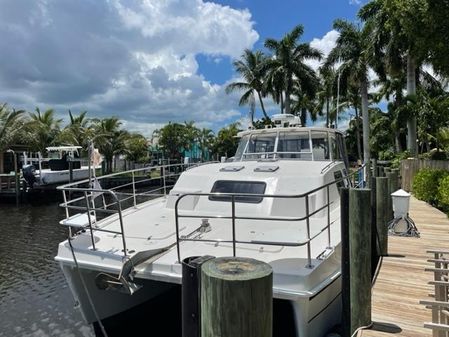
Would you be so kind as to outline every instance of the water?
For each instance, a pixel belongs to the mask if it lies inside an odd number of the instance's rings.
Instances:
[[[65,215],[55,202],[37,206],[23,205],[18,208],[14,205],[0,204],[0,337],[14,337],[18,336],[29,337],[63,336],[72,337],[95,337],[93,329],[83,321],[80,313],[73,308],[74,302],[73,298],[58,264],[54,260],[59,242],[67,238],[67,229],[57,223]]]

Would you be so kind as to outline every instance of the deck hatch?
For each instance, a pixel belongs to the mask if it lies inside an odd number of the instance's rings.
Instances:
[[[263,196],[251,196],[251,194],[265,194],[266,183],[259,181],[243,181],[223,180],[219,180],[214,183],[210,193],[225,193],[246,194],[242,195],[235,196],[235,202],[252,203],[259,203],[263,200]],[[231,195],[218,195],[210,195],[208,200],[215,201],[231,201]]]
[[[260,166],[255,168],[254,171],[255,172],[274,172],[278,170],[279,168],[279,166],[269,166],[265,165],[267,166]]]
[[[237,172],[242,170],[243,168],[244,170],[244,166],[225,166],[227,167],[223,167],[219,170],[222,172]]]

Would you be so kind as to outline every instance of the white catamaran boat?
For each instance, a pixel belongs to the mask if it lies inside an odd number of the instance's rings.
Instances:
[[[56,259],[60,265],[83,316],[87,322],[95,322],[116,315],[162,294],[172,287],[179,287],[182,281],[182,261],[188,257],[208,255],[249,257],[269,263],[273,269],[273,299],[287,302],[291,311],[293,329],[298,337],[322,337],[340,321],[341,301],[340,206],[338,187],[350,185],[343,134],[335,129],[300,127],[295,116],[287,115],[274,115],[275,127],[258,130],[247,130],[239,133],[240,143],[232,162],[210,163],[184,169],[173,166],[151,167],[127,172],[128,182],[122,188],[102,189],[100,178],[94,182],[85,181],[58,187],[63,191],[66,216],[60,223],[69,227],[69,240],[60,243]],[[157,179],[161,182],[160,188],[144,192],[139,186],[146,181]]]
[[[24,164],[22,169],[23,175],[30,187],[37,186],[51,185],[65,183],[72,181],[77,181],[89,178],[89,169],[88,165],[82,165],[80,160],[74,158],[79,158],[79,150],[83,148],[80,146],[58,146],[54,147],[46,147],[49,157],[44,159],[39,152],[37,158],[28,157],[25,153],[23,157]],[[70,159],[72,166],[72,177],[70,177]]]

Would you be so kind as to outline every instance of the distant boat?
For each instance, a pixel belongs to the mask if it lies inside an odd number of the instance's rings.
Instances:
[[[89,167],[86,165],[81,165],[78,151],[83,147],[79,146],[59,146],[55,147],[47,147],[49,158],[42,158],[39,152],[38,158],[29,158],[24,154],[24,164],[22,168],[23,177],[31,188],[39,186],[51,185],[70,182],[70,160],[72,163],[72,181],[77,181],[89,178]]]

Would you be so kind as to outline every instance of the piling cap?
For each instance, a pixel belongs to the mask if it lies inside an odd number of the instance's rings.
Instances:
[[[400,189],[396,191],[391,194],[391,196],[400,197],[409,197],[412,195],[402,189]]]

